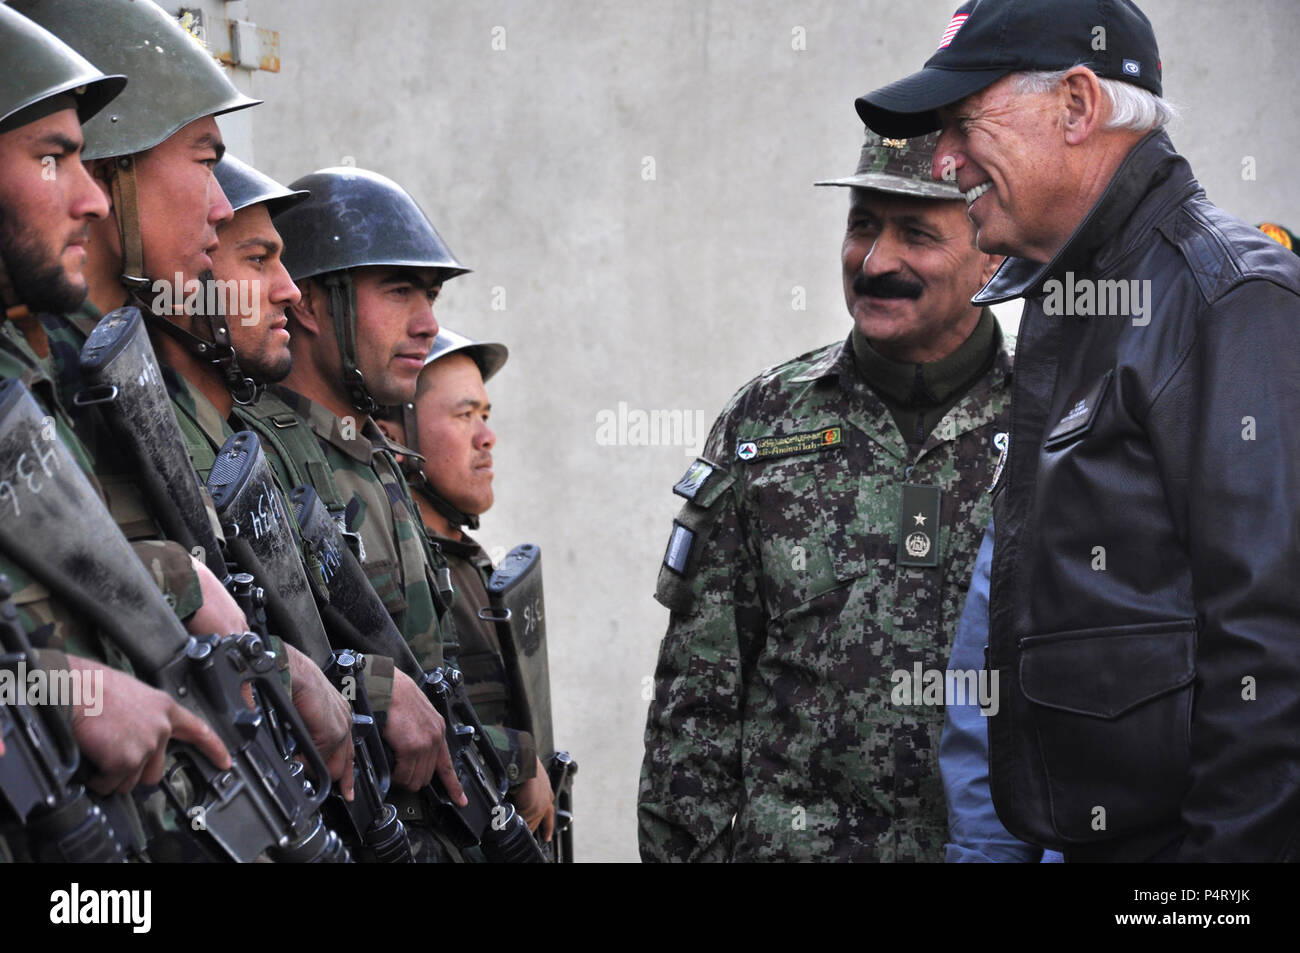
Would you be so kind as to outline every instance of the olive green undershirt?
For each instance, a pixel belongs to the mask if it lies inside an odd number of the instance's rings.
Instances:
[[[855,326],[851,336],[856,366],[867,382],[888,407],[908,445],[914,449],[922,445],[929,434],[945,415],[988,369],[997,353],[1000,338],[996,318],[986,307],[970,336],[955,351],[938,361],[921,364],[896,362],[880,354]]]

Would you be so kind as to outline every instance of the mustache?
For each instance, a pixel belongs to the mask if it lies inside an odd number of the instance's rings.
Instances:
[[[910,281],[895,274],[868,276],[860,272],[854,279],[853,291],[860,296],[883,298],[902,298],[917,299],[924,289],[919,282]]]

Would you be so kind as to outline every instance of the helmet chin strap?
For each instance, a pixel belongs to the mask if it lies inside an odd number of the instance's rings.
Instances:
[[[119,279],[139,304],[142,312],[150,326],[178,342],[196,359],[216,367],[236,403],[243,405],[254,403],[261,395],[265,386],[244,373],[239,366],[224,313],[205,314],[211,338],[206,340],[178,325],[167,316],[155,314],[147,296],[155,284],[145,275],[134,156],[124,156],[115,159],[116,173],[110,181],[123,257],[123,269]]]
[[[323,275],[320,280],[328,292],[328,304],[334,327],[342,369],[342,382],[352,406],[362,414],[370,416],[380,407],[368,390],[356,360],[356,317],[357,313],[355,285],[349,272],[343,271]]]
[[[464,527],[471,530],[477,530],[479,526],[479,518],[461,511],[439,494],[421,471],[412,484],[412,488],[421,493],[437,512],[447,519],[455,527]]]
[[[400,465],[413,490],[420,492],[436,511],[450,522],[453,527],[465,527],[472,530],[479,529],[479,517],[465,513],[455,506],[438,492],[425,475],[421,466],[422,454],[419,446],[418,427],[414,403],[408,401],[401,405],[402,424],[406,438],[405,445],[416,453],[415,457],[404,457]]]

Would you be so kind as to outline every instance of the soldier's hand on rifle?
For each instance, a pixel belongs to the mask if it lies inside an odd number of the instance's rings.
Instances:
[[[219,769],[230,768],[230,756],[216,733],[198,716],[183,708],[167,694],[151,687],[129,675],[88,659],[69,656],[69,665],[87,677],[102,678],[100,694],[92,701],[83,696],[83,703],[72,706],[72,731],[81,751],[99,771],[88,783],[96,793],[128,792],[138,784],[157,784],[164,774],[166,746],[172,739],[191,743]]]
[[[535,833],[541,825],[544,842],[550,843],[553,834],[555,818],[554,796],[545,767],[538,757],[535,775],[523,783],[513,794],[513,799],[517,809],[531,831]]]
[[[347,801],[353,800],[354,776],[353,768],[354,754],[351,706],[310,658],[286,643],[284,648],[288,655],[292,686],[292,701],[307,727],[332,779],[339,783],[339,790]]]
[[[453,768],[445,736],[445,724],[441,716],[411,678],[399,669],[394,672],[393,693],[387,721],[383,736],[393,750],[395,759],[391,780],[403,787],[415,791],[428,784],[436,771],[453,801],[462,807],[468,802]]]
[[[248,624],[243,612],[230,594],[206,565],[191,556],[194,568],[199,578],[203,603],[187,624],[187,630],[192,634],[212,634],[226,635],[248,631]]]

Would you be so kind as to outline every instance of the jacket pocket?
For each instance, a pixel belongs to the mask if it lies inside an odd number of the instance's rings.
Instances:
[[[1066,842],[1092,842],[1127,834],[1176,817],[1188,780],[1190,729],[1195,673],[1195,620],[1190,619],[1030,636],[1020,640],[1019,678],[1021,690],[1029,702],[1039,761],[1045,776],[1052,825]]]
[[[767,467],[752,485],[763,571],[764,598],[770,618],[774,620],[799,609],[807,603],[868,573],[869,568],[862,542],[874,532],[860,514],[864,495],[873,495],[872,484],[853,473],[840,454],[826,454],[816,458],[792,457]],[[895,512],[898,504],[896,494],[891,499]]]

